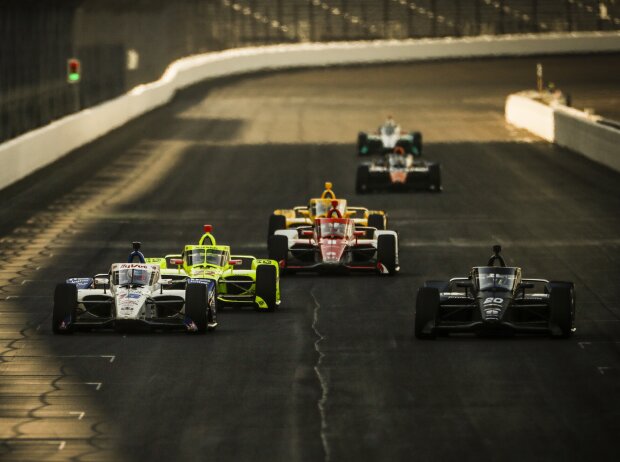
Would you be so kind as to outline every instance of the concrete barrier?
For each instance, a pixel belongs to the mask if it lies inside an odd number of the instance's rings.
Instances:
[[[456,38],[390,41],[297,44],[237,49],[184,58],[171,64],[159,81],[138,86],[126,94],[97,106],[66,117],[0,145],[0,162],[3,168],[0,172],[0,189],[53,162],[73,150],[88,143],[144,113],[170,101],[176,91],[204,80],[258,71],[319,66],[443,59],[604,52],[620,52],[620,32],[597,33],[535,34],[511,36],[485,36],[469,38]]]
[[[616,128],[599,123],[600,117],[560,104],[554,103],[546,104],[541,102],[537,92],[529,91],[511,95],[507,98],[505,108],[505,119],[511,124],[529,131],[546,140],[581,154],[593,160],[620,172],[620,130]]]

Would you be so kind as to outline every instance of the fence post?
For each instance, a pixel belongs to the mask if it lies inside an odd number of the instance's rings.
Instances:
[[[480,0],[475,0],[474,8],[475,24],[475,31],[476,35],[480,35],[481,33],[481,15]]]
[[[437,38],[437,7],[436,0],[432,0],[431,3],[431,9],[433,17],[432,20],[432,35]]]
[[[532,19],[532,27],[534,32],[538,32],[539,28],[538,19],[538,0],[532,0],[532,11],[531,15]]]
[[[312,42],[316,41],[315,21],[314,14],[314,8],[312,0],[308,0],[308,13],[309,29],[310,41]]]

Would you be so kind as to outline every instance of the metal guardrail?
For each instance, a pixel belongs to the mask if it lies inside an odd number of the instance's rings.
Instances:
[[[169,63],[183,56],[230,48],[266,44],[320,41],[394,39],[536,32],[620,30],[620,2],[613,0],[226,0],[89,0],[3,0],[0,4],[0,142],[14,137],[78,110],[89,107],[119,95],[136,85],[158,79]],[[67,83],[66,61],[73,56],[81,61],[81,78],[79,83]]]

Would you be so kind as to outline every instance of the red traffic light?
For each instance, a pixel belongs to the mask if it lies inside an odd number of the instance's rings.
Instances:
[[[70,83],[75,83],[79,82],[80,78],[80,72],[81,64],[79,59],[73,58],[67,59],[67,81]]]

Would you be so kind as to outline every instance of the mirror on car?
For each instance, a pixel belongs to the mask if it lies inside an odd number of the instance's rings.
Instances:
[[[182,259],[174,258],[169,260],[171,265],[181,265],[183,264],[183,260]]]
[[[535,287],[535,284],[531,282],[521,282],[518,287],[520,289],[531,289]]]
[[[313,235],[313,231],[311,230],[303,230],[302,232],[302,236],[307,237],[312,237]]]
[[[229,260],[229,264],[235,266],[233,265],[238,265],[242,264],[242,260],[240,259],[231,259],[233,260]]]
[[[365,232],[360,230],[355,230],[357,231],[353,231],[355,232],[353,233],[355,237],[363,237],[365,234]]]
[[[472,288],[473,286],[473,282],[470,280],[464,280],[462,281],[455,282],[457,287],[466,288]]]
[[[94,279],[94,281],[95,285],[100,286],[109,284],[109,279],[106,277],[98,277]]]

